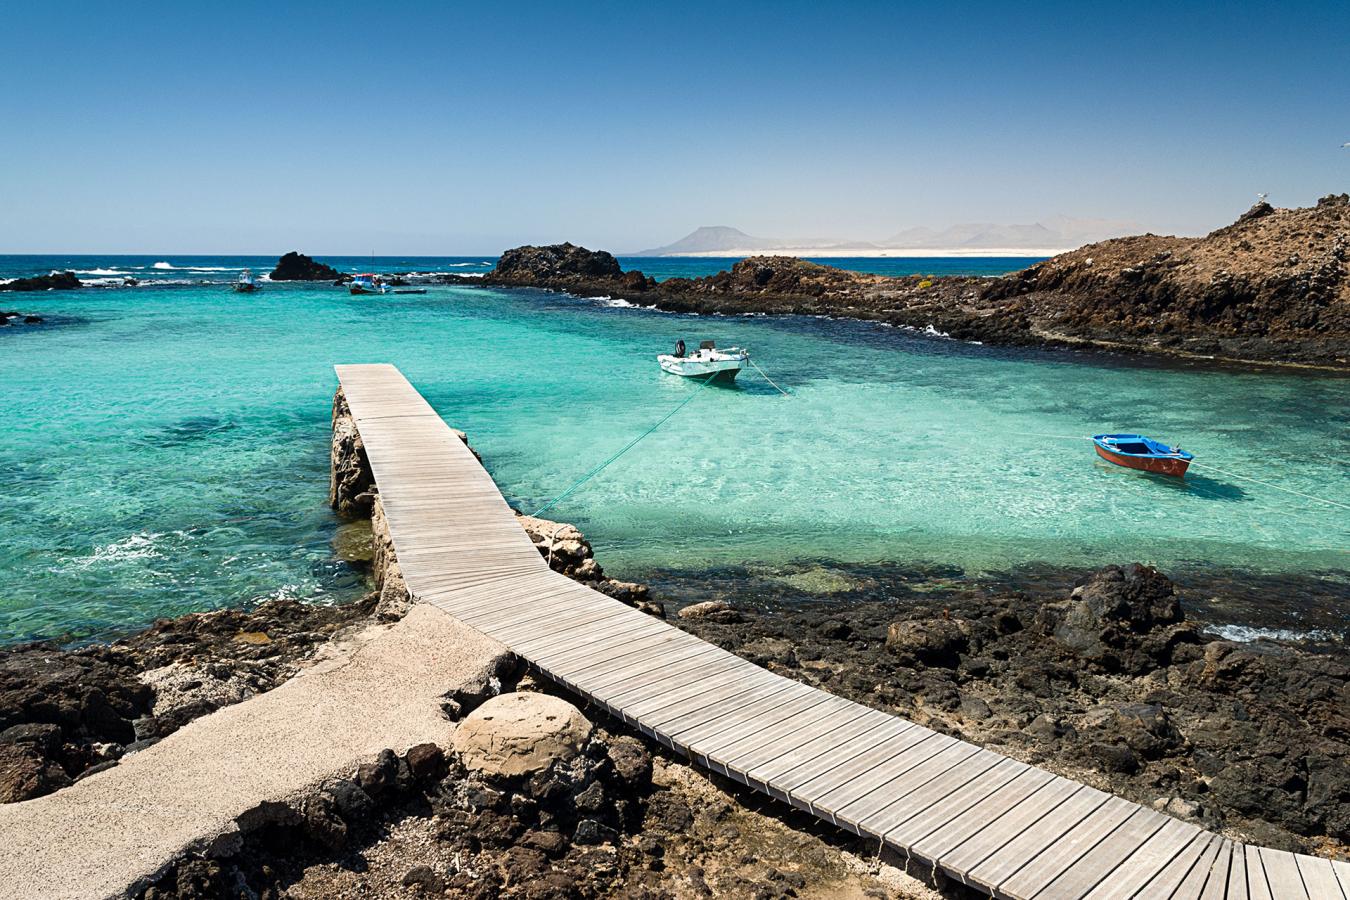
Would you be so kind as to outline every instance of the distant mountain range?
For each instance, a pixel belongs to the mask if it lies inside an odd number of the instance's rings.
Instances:
[[[995,251],[1015,251],[1030,255],[1067,250],[1110,238],[1140,233],[1145,229],[1137,223],[1099,219],[1084,219],[1057,216],[1030,224],[971,223],[955,225],[941,230],[923,227],[905,229],[880,242],[831,238],[811,238],[791,239],[755,237],[729,226],[703,226],[671,244],[630,254],[634,256],[734,256],[776,252],[796,256],[889,255],[890,251],[913,251],[930,255],[949,252],[956,255]]]

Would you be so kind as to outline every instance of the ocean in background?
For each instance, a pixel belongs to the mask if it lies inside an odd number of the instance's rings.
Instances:
[[[0,255],[0,281],[45,274],[55,271],[72,271],[86,285],[101,287],[122,287],[132,278],[142,286],[181,286],[232,283],[245,268],[262,277],[276,266],[276,256],[63,255]],[[996,276],[1024,268],[1038,260],[1022,258],[894,258],[827,258],[813,261],[849,270],[895,276],[919,274]],[[343,272],[483,275],[496,264],[496,256],[405,257],[323,256],[315,258]],[[658,280],[676,277],[697,278],[729,269],[738,258],[618,257],[624,270],[637,269]]]
[[[144,272],[158,287],[1,294],[0,307],[42,314],[50,324],[0,328],[0,464],[7,488],[0,523],[0,642],[50,637],[74,641],[123,633],[161,616],[283,597],[341,603],[364,590],[360,574],[333,558],[330,543],[339,522],[326,506],[329,415],[337,362],[392,362],[400,367],[450,423],[467,431],[510,501],[531,512],[685,399],[698,386],[660,373],[653,358],[682,337],[743,345],[792,396],[784,397],[750,373],[737,389],[706,389],[666,425],[550,513],[583,528],[610,573],[639,580],[645,573],[743,567],[771,570],[823,560],[845,565],[939,565],[974,576],[1028,566],[1085,567],[1139,560],[1176,574],[1212,570],[1312,580],[1350,600],[1350,515],[1223,472],[1350,504],[1350,381],[1341,376],[1157,361],[1139,357],[985,347],[880,324],[806,317],[696,317],[632,308],[621,298],[579,298],[543,291],[431,286],[425,295],[355,296],[327,284],[268,284],[259,295],[235,295],[226,285],[243,266],[269,272],[275,257],[0,257],[5,278],[62,269]],[[1183,445],[1209,466],[1182,482],[1122,470],[1097,460],[1085,434],[1137,430]],[[320,258],[345,270],[482,272],[491,258]],[[1304,627],[1305,600],[1294,590],[1269,600],[1289,629]],[[717,259],[659,259],[663,277],[721,269]],[[1004,264],[961,259],[968,272]],[[944,271],[927,259],[913,261],[925,274]]]

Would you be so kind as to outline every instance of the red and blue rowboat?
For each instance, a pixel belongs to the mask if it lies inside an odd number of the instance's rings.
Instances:
[[[1160,474],[1179,477],[1184,476],[1190,463],[1194,459],[1193,455],[1142,435],[1134,434],[1099,434],[1092,437],[1097,454],[1105,460],[1124,467]]]

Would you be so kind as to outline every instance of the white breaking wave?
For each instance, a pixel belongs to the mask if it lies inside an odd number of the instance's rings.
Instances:
[[[1302,631],[1291,629],[1280,629],[1235,625],[1212,626],[1207,630],[1227,640],[1242,643],[1248,643],[1260,640],[1299,643],[1307,641],[1328,641],[1337,639],[1338,635],[1328,631],[1317,629]]]
[[[76,275],[111,276],[128,276],[132,274],[130,271],[123,271],[115,269],[96,268],[91,270],[74,270]]]
[[[163,555],[156,546],[156,542],[164,537],[163,534],[143,532],[103,546],[96,547],[93,553],[88,556],[71,560],[77,568],[86,568],[94,565],[127,561],[159,558]]]
[[[172,270],[178,268],[166,261],[160,261],[153,264],[152,268],[159,270]]]

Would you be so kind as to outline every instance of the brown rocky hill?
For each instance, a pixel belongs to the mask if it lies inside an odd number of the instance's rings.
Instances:
[[[740,260],[728,271],[696,279],[673,278],[659,283],[637,271],[624,272],[611,254],[567,244],[509,249],[484,280],[485,284],[540,287],[586,294],[615,294],[634,302],[679,312],[734,314],[752,312],[852,317],[939,332],[961,340],[1020,345],[1087,344],[1131,350],[1210,356],[1249,361],[1350,367],[1350,279],[1346,268],[1350,247],[1350,196],[1333,194],[1309,209],[1277,209],[1261,202],[1229,226],[1200,238],[1141,236],[1108,240],[1060,255],[1003,278],[884,276],[847,271],[790,257],[758,256]]]
[[[1261,360],[1274,360],[1346,365],[1350,360],[1350,281],[1346,267],[1350,249],[1350,194],[1326,196],[1314,208],[1278,209],[1260,202],[1231,225],[1198,239],[1148,235],[1108,240],[1061,255],[995,281],[982,294],[983,305],[1005,303],[1023,313],[1040,334]]]

